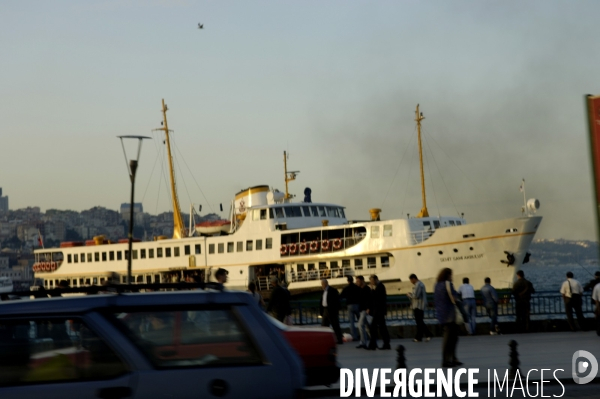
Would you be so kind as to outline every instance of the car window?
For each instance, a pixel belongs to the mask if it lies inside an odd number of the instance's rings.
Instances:
[[[0,386],[21,385],[25,384],[110,379],[127,372],[126,367],[106,343],[102,340],[80,319],[50,318],[28,318],[16,320],[0,320]]]
[[[245,330],[231,309],[207,309],[203,310],[174,310],[154,312],[139,311],[121,312],[115,315],[119,323],[126,328],[133,343],[141,349],[156,367],[166,368],[216,366],[258,365],[263,363],[262,359]]]

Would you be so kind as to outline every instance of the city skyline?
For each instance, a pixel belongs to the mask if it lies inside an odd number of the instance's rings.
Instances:
[[[592,1],[544,1],[487,3],[460,1],[448,3],[399,2],[233,2],[94,1],[83,3],[67,0],[50,4],[41,1],[0,3],[7,22],[0,27],[0,44],[4,50],[0,114],[5,132],[0,154],[0,184],[12,210],[27,207],[80,211],[97,206],[118,210],[121,203],[129,203],[130,183],[118,135],[147,135],[153,138],[143,144],[136,183],[136,198],[151,215],[171,210],[162,135],[151,130],[161,126],[161,98],[169,105],[169,128],[174,130],[173,143],[181,210],[188,213],[190,203],[226,218],[233,195],[246,187],[265,184],[283,191],[283,150],[289,151],[288,169],[302,171],[289,188],[299,202],[305,187],[313,189],[313,201],[345,205],[349,219],[367,219],[369,208],[383,208],[382,218],[415,216],[421,207],[414,118],[417,102],[425,116],[423,127],[428,207],[431,215],[464,215],[469,223],[518,216],[524,200],[518,186],[525,177],[527,198],[539,198],[543,220],[536,238],[596,239],[584,95],[600,93],[596,70],[600,55],[598,42],[589,34],[595,27],[600,4]]]

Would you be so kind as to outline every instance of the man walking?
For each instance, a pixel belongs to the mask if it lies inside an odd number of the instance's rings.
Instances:
[[[282,287],[279,283],[277,276],[274,275],[270,277],[270,283],[273,288],[266,312],[271,314],[278,320],[281,322],[284,322],[286,316],[291,314],[290,297],[289,291]]]
[[[378,349],[387,350],[391,349],[389,333],[387,329],[385,318],[387,311],[387,296],[386,289],[383,283],[381,283],[376,275],[370,275],[370,282],[373,289],[372,299],[370,306],[367,310],[367,314],[371,315],[373,318],[371,325],[371,338],[367,349],[372,350],[377,349],[377,341],[378,333],[381,333],[383,341],[383,346]]]
[[[487,276],[484,281],[485,283],[480,290],[487,313],[490,318],[490,335],[495,335],[499,333],[499,326],[497,322],[497,313],[499,299],[498,295],[495,289],[491,284],[491,279]]]
[[[341,329],[339,323],[339,318],[340,300],[338,291],[334,288],[330,287],[327,279],[322,279],[321,284],[323,289],[323,293],[320,306],[320,313],[322,317],[322,326],[328,327],[331,325],[337,338],[337,344],[343,344]]]
[[[517,277],[517,281],[513,284],[512,293],[515,299],[516,322],[517,328],[517,332],[529,332],[530,310],[530,304],[531,296],[536,292],[531,282],[525,279],[523,270],[520,270],[516,272]]]
[[[372,291],[368,284],[365,283],[364,277],[361,275],[356,277],[356,285],[360,288],[359,297],[359,306],[360,314],[358,323],[358,327],[360,338],[360,344],[355,348],[360,349],[367,349],[367,341],[369,337],[367,331],[368,322],[367,317],[367,310],[370,306],[370,303]]]
[[[352,276],[347,277],[348,284],[342,291],[340,297],[341,299],[345,299],[346,301],[350,331],[354,341],[359,341],[359,334],[355,325],[355,317],[358,322],[360,315],[359,304],[360,288],[355,284]]]
[[[580,329],[585,329],[585,321],[582,310],[582,298],[583,288],[579,281],[575,280],[573,273],[569,271],[566,275],[567,280],[563,282],[560,291],[564,301],[566,313],[569,325],[572,331],[577,331],[578,328],[573,319],[573,310],[575,311]]]
[[[409,279],[413,285],[412,293],[406,294],[411,300],[411,305],[417,327],[417,332],[413,342],[421,342],[424,338],[426,342],[430,341],[432,336],[427,327],[424,321],[424,311],[427,305],[427,296],[424,284],[419,280],[415,274],[410,274]]]
[[[457,291],[462,297],[463,305],[465,310],[469,316],[469,321],[470,322],[466,323],[467,328],[468,335],[474,335],[476,331],[476,324],[477,308],[476,304],[474,288],[469,282],[469,278],[464,277],[463,280],[463,284],[459,287]]]

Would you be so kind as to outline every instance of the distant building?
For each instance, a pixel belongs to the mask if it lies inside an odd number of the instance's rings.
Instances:
[[[0,212],[8,212],[9,209],[8,196],[2,196],[2,189],[0,186]]]
[[[142,203],[134,203],[134,224],[143,224],[144,222],[143,207]],[[122,203],[120,208],[120,212],[122,219],[128,222],[130,219],[130,203]]]

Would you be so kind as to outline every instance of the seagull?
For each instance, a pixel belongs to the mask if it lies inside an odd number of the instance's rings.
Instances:
[[[203,29],[203,24],[199,23],[198,24],[198,29]]]

